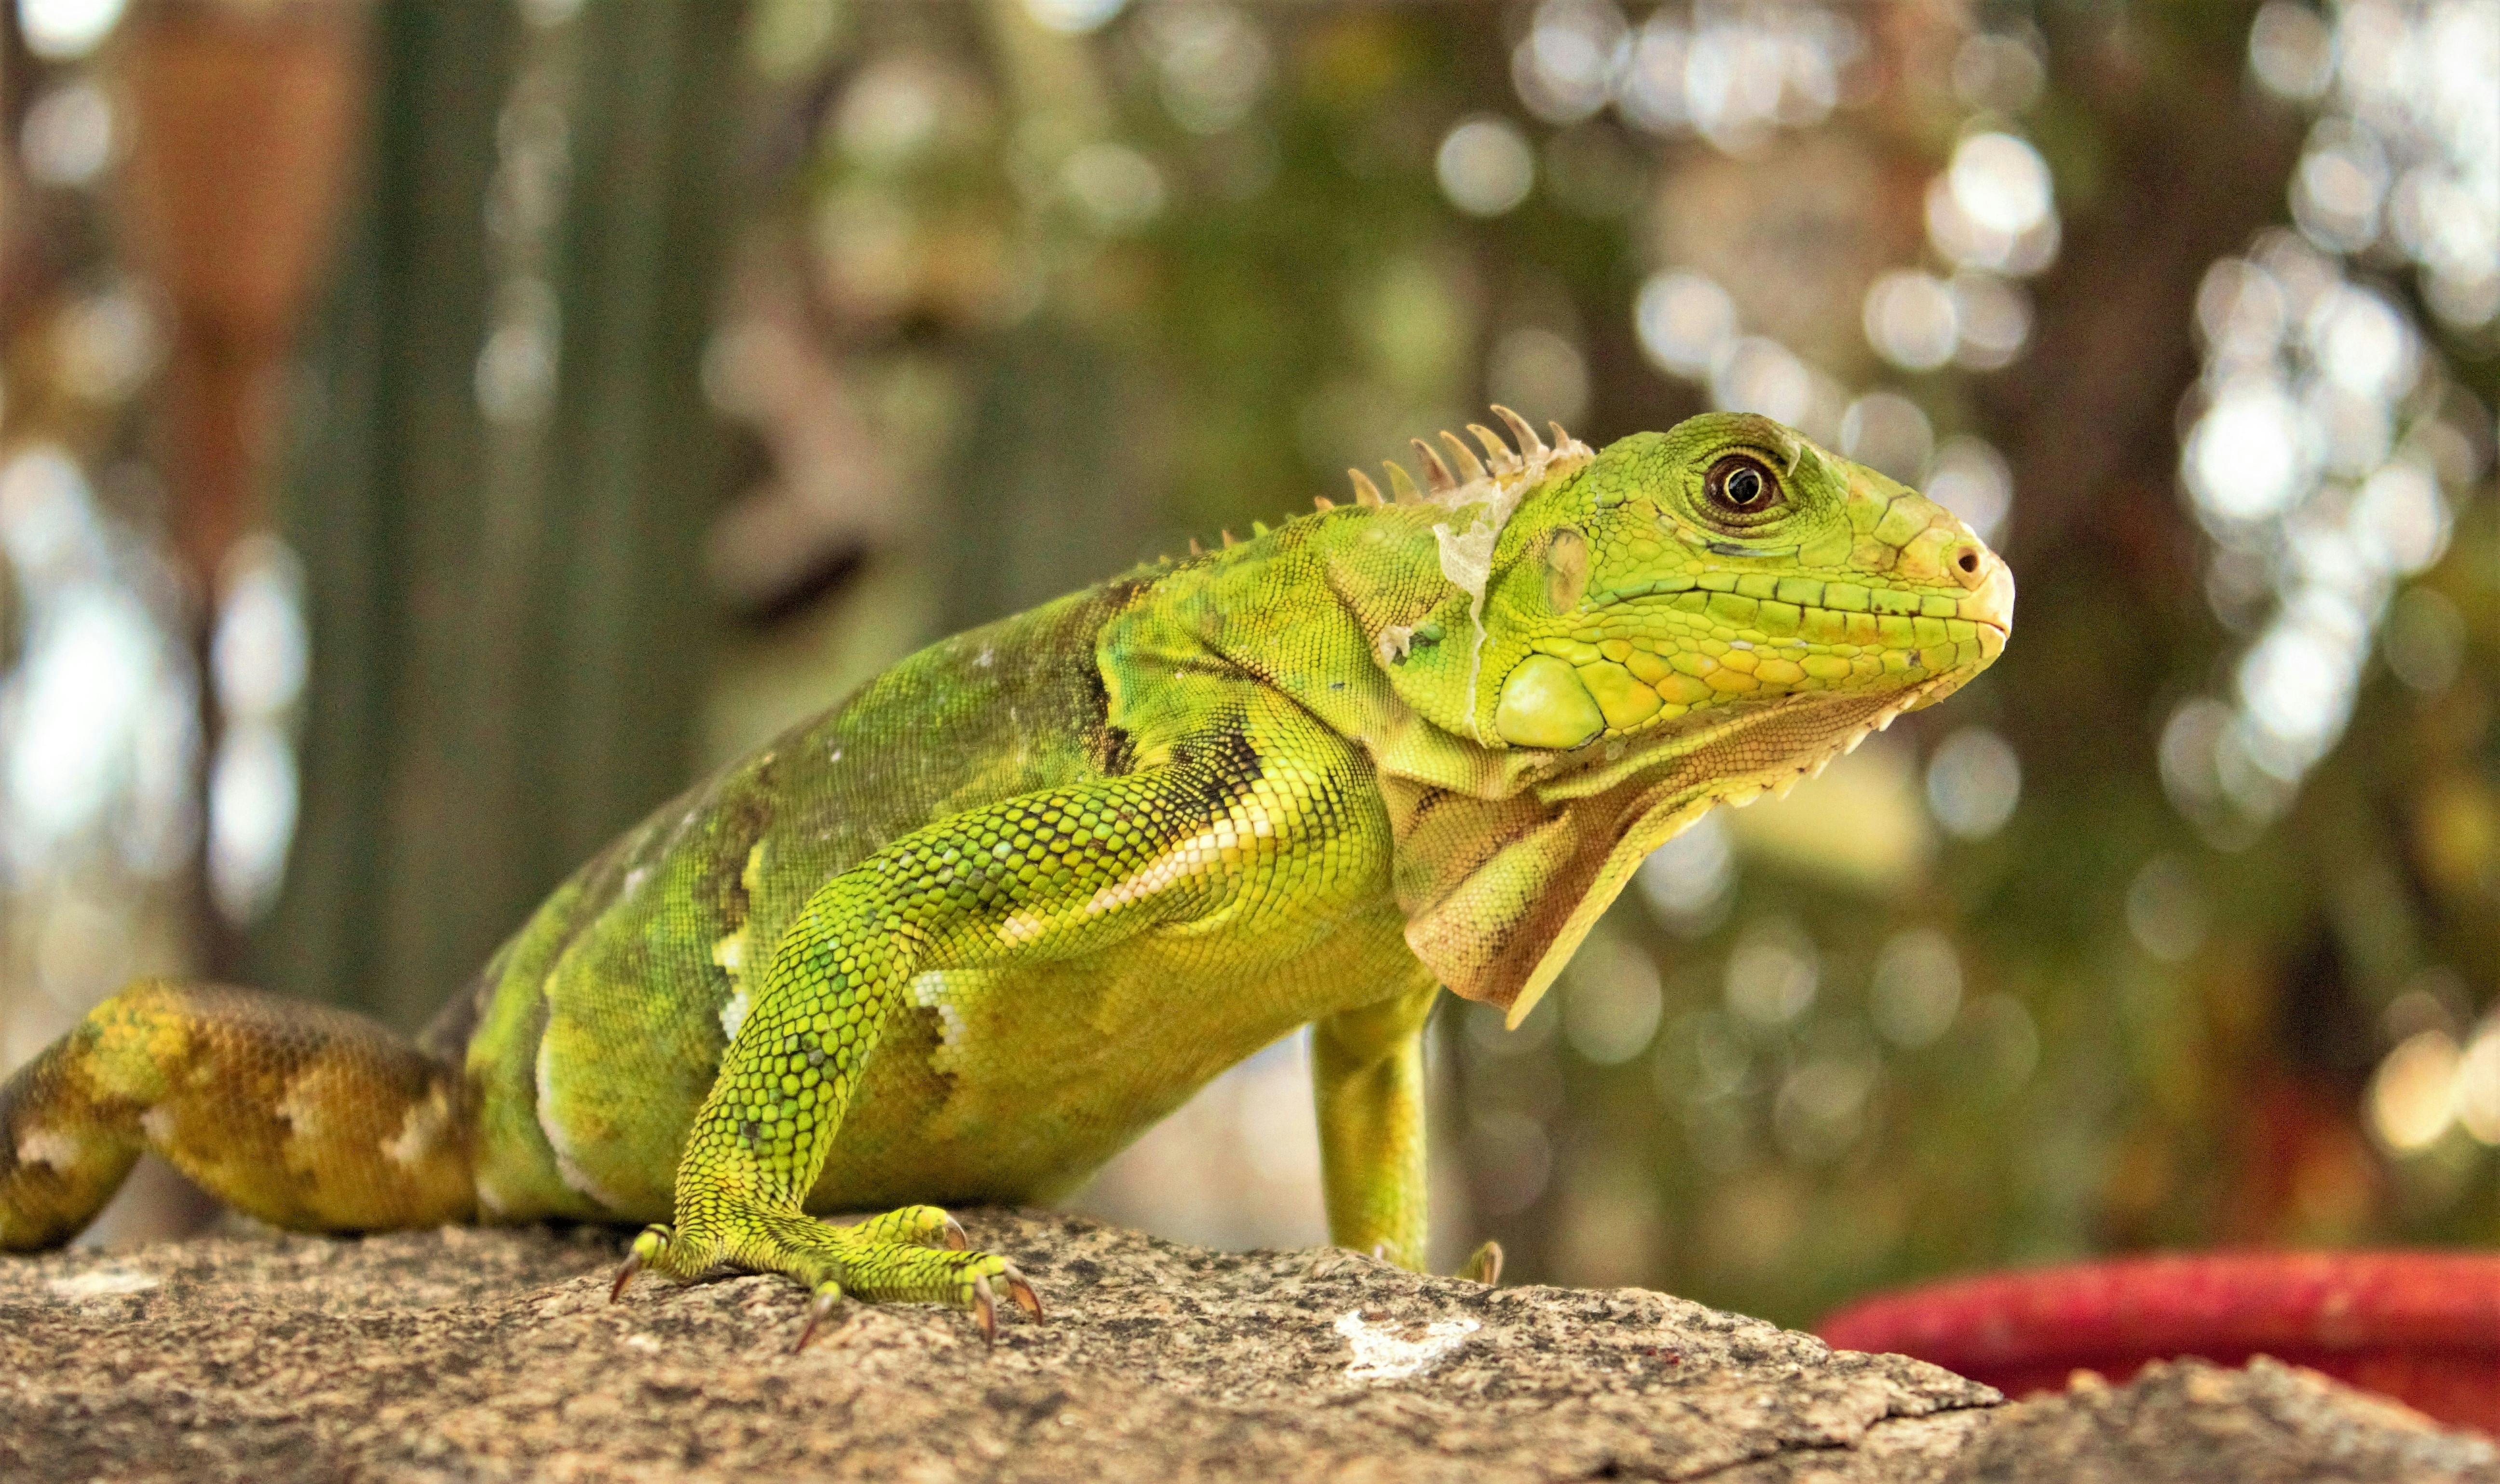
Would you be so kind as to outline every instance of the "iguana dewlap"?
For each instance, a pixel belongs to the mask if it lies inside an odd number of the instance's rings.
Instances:
[[[789,1274],[820,1298],[930,1299],[990,1310],[994,1276],[1038,1312],[1003,1259],[967,1250],[938,1203],[1043,1201],[1068,1190],[1227,1066],[1307,1022],[1332,1240],[1415,1265],[1427,1248],[1420,1035],[1438,986],[1525,1015],[1643,855],[1711,806],[1778,790],[1987,667],[2005,644],[2014,588],[2003,563],[1939,505],[1761,417],[1715,413],[1593,452],[1560,433],[1552,448],[1507,412],[1517,449],[1478,427],[1483,458],[1444,433],[1457,473],[1420,441],[1428,490],[1392,466],[1393,501],[1356,473],[1357,499],[1183,561],[1154,565],[919,652],[839,705],[667,805],[563,884],[420,1042],[342,1013],[234,989],[144,982],[122,991],[0,1087],[0,1249],[43,1249],[75,1235],[149,1147],[230,1205],[281,1226],[338,1231],[554,1216],[648,1223],[630,1263],[687,1278],[723,1266]],[[892,1215],[839,1229],[811,1213],[892,1207]]]

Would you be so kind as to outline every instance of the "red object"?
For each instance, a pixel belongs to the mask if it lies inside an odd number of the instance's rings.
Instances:
[[[2147,1257],[1990,1274],[1876,1295],[1826,1317],[1818,1333],[1836,1348],[1905,1353],[2015,1394],[2062,1389],[2078,1368],[2122,1381],[2148,1361],[2191,1356],[2233,1366],[2264,1353],[2400,1401],[2443,1422],[2500,1434],[2500,1253],[2391,1251],[2208,1253]]]

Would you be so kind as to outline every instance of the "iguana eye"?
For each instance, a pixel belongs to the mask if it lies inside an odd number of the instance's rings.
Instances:
[[[1713,465],[1705,477],[1704,497],[1714,513],[1747,524],[1770,513],[1782,502],[1782,492],[1776,476],[1760,461],[1746,454],[1727,454]]]

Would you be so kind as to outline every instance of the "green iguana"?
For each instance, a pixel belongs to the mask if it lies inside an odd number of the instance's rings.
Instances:
[[[1760,416],[1713,413],[1593,451],[1497,407],[1518,446],[1475,426],[1483,457],[1445,432],[1449,461],[1417,439],[1426,487],[1390,464],[1391,500],[1357,470],[1355,496],[1220,549],[1152,565],[926,649],[654,813],[558,888],[419,1042],[345,1013],[231,988],[144,981],[120,991],[0,1087],[0,1249],[46,1249],[74,1236],[150,1148],[225,1203],[280,1227],[339,1231],[548,1218],[645,1222],[615,1288],[645,1268],[685,1279],[725,1268],[787,1274],[817,1296],[801,1343],[843,1294],[968,1307],[994,1335],[993,1278],[1038,1319],[1033,1289],[1003,1257],[972,1250],[937,1203],[1042,1201],[1064,1193],[1225,1068],[1307,1023],[1332,1239],[1413,1267],[1427,1251],[1421,1033],[1440,986],[1524,1017],[1645,855],[1713,806],[1784,790],[1900,714],[1952,693],[2000,654],[2014,606],[2010,573],[1959,520],[1927,500]],[[903,1208],[845,1228],[813,1213]]]

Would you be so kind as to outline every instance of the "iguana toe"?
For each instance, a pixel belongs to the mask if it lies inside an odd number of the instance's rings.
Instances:
[[[1032,1286],[1012,1263],[1000,1259],[1001,1267],[997,1275],[1004,1280],[1014,1301],[1036,1325],[1043,1321],[1041,1305]],[[997,1331],[996,1303],[988,1273],[973,1277],[971,1284],[972,1304],[977,1321],[988,1342],[995,1346]]]
[[[1009,1262],[1004,1265],[1003,1274],[1012,1297],[1034,1324],[1044,1323],[1044,1310],[1036,1293],[1025,1276]]]
[[[843,1294],[839,1283],[830,1280],[817,1285],[815,1296],[806,1320],[793,1348],[793,1353],[805,1350],[816,1333],[822,1322],[839,1307]]]
[[[865,1220],[845,1230],[845,1235],[865,1243],[900,1243],[961,1250],[969,1248],[969,1238],[960,1223],[942,1209],[927,1204],[899,1209]]]
[[[628,1287],[645,1267],[663,1264],[673,1237],[671,1229],[664,1224],[654,1224],[637,1236],[611,1285],[609,1300],[611,1305],[619,1301]]]

